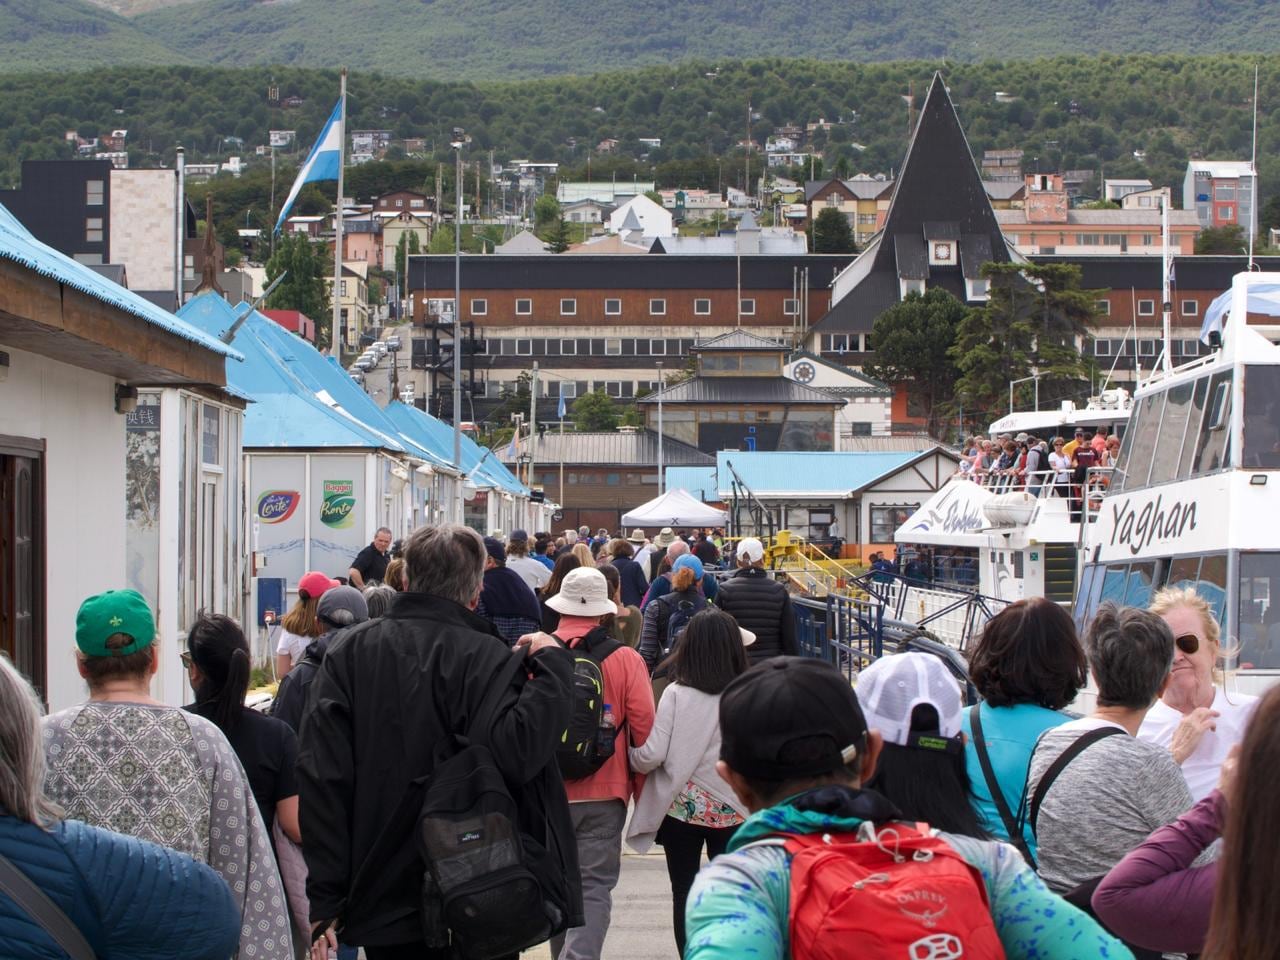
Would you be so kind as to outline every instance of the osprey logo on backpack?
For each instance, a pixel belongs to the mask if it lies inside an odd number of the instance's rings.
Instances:
[[[849,943],[858,943],[858,956],[870,960],[1001,960],[1006,957],[990,913],[986,889],[980,874],[943,840],[929,835],[928,825],[893,824],[877,831],[872,823],[864,822],[857,835],[784,835],[785,848],[791,857],[790,934],[792,956],[798,960],[843,960],[849,956]]]

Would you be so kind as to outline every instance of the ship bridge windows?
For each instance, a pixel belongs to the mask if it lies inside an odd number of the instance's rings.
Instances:
[[[1108,601],[1121,605],[1147,607],[1156,591],[1165,586],[1193,589],[1209,603],[1217,620],[1225,626],[1226,604],[1227,558],[1225,553],[1142,560],[1104,564],[1090,564],[1084,571],[1074,610],[1076,620],[1082,632],[1101,604]],[[1277,571],[1276,596],[1280,600],[1280,554],[1275,554]],[[1280,639],[1280,626],[1276,633]],[[1280,621],[1280,609],[1276,615]]]
[[[1134,491],[1150,485],[1203,475],[1229,466],[1232,371],[1224,370],[1189,382],[1177,383],[1165,390],[1142,397],[1136,404],[1125,435],[1134,441],[1124,446],[1117,468],[1116,491]],[[1259,419],[1273,423],[1271,434],[1260,427],[1254,429],[1261,445],[1269,435],[1275,448],[1274,465],[1280,468],[1280,431],[1270,413],[1262,413]],[[1275,367],[1275,379],[1260,391],[1265,398],[1258,401],[1261,407],[1272,406],[1280,413],[1280,367]]]
[[[1262,365],[1247,365],[1245,369],[1244,396],[1243,467],[1248,468],[1280,468],[1280,366]]]
[[[1240,560],[1240,585],[1238,619],[1238,647],[1236,661],[1240,669],[1280,669],[1280,553],[1270,552],[1242,553]]]

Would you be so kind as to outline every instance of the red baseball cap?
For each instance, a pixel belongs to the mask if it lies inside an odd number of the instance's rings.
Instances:
[[[318,571],[312,571],[305,574],[299,579],[298,589],[300,598],[305,600],[312,599],[317,599],[328,590],[341,585],[340,582]]]

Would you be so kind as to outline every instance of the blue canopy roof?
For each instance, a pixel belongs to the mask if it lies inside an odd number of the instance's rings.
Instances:
[[[388,404],[383,413],[404,433],[426,446],[447,463],[453,464],[453,430],[451,426],[417,408],[395,400]],[[519,496],[528,496],[530,490],[518,481],[508,468],[502,464],[495,453],[482,447],[465,434],[461,436],[461,453],[462,465],[470,480],[478,487],[496,488]]]
[[[245,412],[243,445],[248,448],[355,448],[403,450],[403,446],[390,438],[381,436],[353,418],[344,415],[318,399],[314,390],[298,376],[297,364],[283,360],[276,352],[267,325],[278,327],[268,318],[254,312],[238,330],[235,342],[242,352],[245,362],[227,365],[228,384],[254,401]],[[246,308],[234,307],[212,291],[193,298],[179,311],[182,319],[215,337],[221,336]],[[296,350],[289,351],[292,356],[314,348],[299,339]]]
[[[921,457],[925,451],[888,452],[776,452],[722,451],[717,454],[716,472],[718,491],[721,497],[731,496],[734,471],[756,496],[801,495],[844,497],[859,491]]]
[[[679,466],[665,468],[665,489],[684,489],[704,503],[714,502],[720,500],[716,480],[716,467]]]
[[[20,264],[40,274],[79,291],[95,299],[139,318],[151,325],[223,356],[237,360],[243,359],[240,352],[191,324],[99,274],[87,266],[37,240],[4,206],[0,204],[0,257]]]

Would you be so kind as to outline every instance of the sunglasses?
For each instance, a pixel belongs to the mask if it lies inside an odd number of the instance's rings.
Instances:
[[[190,652],[185,651],[180,654],[180,659],[184,667],[189,669],[193,666],[193,661]]]
[[[1200,642],[1199,638],[1193,634],[1184,634],[1175,638],[1175,644],[1177,648],[1187,655],[1194,655],[1198,650]]]

